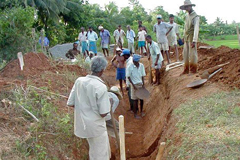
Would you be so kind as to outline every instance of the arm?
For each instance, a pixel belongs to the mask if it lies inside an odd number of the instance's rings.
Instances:
[[[155,62],[155,66],[159,65],[158,64],[159,59],[160,55],[161,54],[157,54],[157,57]]]
[[[137,90],[136,86],[134,85],[130,77],[128,77],[129,82],[130,82],[135,90]]]
[[[142,71],[141,75],[142,73],[142,79],[143,87],[146,87],[144,86],[145,84],[144,78],[146,75],[145,68],[143,64],[141,64],[142,66],[141,73]]]
[[[166,36],[170,33],[173,28],[172,26],[166,34]]]
[[[67,102],[67,106],[70,107],[75,107],[75,94],[76,90],[75,92],[76,81],[72,89],[69,97]]]
[[[106,117],[109,112],[110,112],[111,108],[111,103],[110,105],[109,97],[106,86],[104,87],[100,87],[98,92],[97,95],[97,104],[99,112],[99,114],[102,118]]]
[[[116,59],[116,54],[111,61],[112,65],[116,68],[117,68],[117,66],[114,62]]]
[[[193,39],[192,48],[194,48],[198,40],[199,30],[199,17],[195,17],[193,20],[194,28],[194,34]]]
[[[156,32],[156,26],[154,24],[153,28],[153,32],[157,33]]]

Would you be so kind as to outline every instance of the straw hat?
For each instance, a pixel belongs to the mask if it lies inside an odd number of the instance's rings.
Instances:
[[[115,94],[116,94],[119,99],[122,99],[123,97],[118,87],[114,86],[112,86],[109,91],[110,92],[114,93]]]
[[[188,6],[197,6],[194,4],[192,4],[190,0],[185,0],[184,3],[184,5],[180,6],[180,9],[185,10],[185,7]]]

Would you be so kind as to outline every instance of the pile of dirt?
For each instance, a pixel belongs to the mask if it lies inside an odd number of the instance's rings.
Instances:
[[[41,72],[43,72],[50,69],[51,67],[50,61],[48,59],[43,53],[37,53],[39,54],[33,53],[28,53],[23,56],[24,61],[24,67],[22,72],[20,68],[19,60],[17,59],[8,64],[0,75],[4,77],[15,78],[19,76],[24,76],[29,77],[27,76],[38,74]]]
[[[239,81],[240,73],[240,50],[236,49],[232,49],[228,47],[224,46],[221,46],[221,47],[213,49],[199,49],[199,59],[200,57],[199,66],[199,71],[203,71],[210,68],[214,67],[214,66],[230,62],[228,66],[223,67],[223,69],[220,73],[220,75],[216,75],[211,81],[224,83],[225,84],[230,87],[235,87],[240,88],[240,79]]]

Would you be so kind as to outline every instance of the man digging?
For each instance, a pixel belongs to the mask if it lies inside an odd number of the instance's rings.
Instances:
[[[185,19],[184,34],[184,48],[183,52],[184,60],[184,70],[182,74],[188,74],[189,72],[193,73],[197,73],[197,66],[198,60],[197,49],[197,45],[199,30],[199,17],[193,9],[192,7],[196,5],[194,4],[192,4],[190,0],[185,0],[184,5],[180,6],[180,9],[185,10],[188,12]]]
[[[129,81],[131,84],[131,98],[133,101],[133,108],[134,116],[136,119],[140,119],[141,117],[137,115],[138,107],[138,98],[136,95],[136,91],[139,89],[144,87],[144,78],[146,75],[144,65],[141,63],[139,63],[141,56],[137,54],[134,54],[133,57],[133,63],[131,64],[130,65],[127,70],[127,74],[126,75],[129,80]],[[145,113],[143,113],[143,108],[144,102],[141,98],[140,101],[140,112],[142,117],[145,116]]]

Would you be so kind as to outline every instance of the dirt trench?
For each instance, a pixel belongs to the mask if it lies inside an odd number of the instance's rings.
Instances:
[[[163,74],[161,81],[161,85],[154,87],[148,84],[146,85],[151,94],[150,98],[145,101],[144,108],[146,115],[142,120],[138,120],[134,119],[133,114],[127,110],[129,110],[129,104],[128,100],[127,93],[125,93],[124,97],[115,113],[115,119],[120,115],[124,115],[125,119],[125,123],[126,131],[134,133],[131,135],[126,135],[126,151],[127,159],[132,160],[155,160],[158,152],[158,147],[161,142],[167,142],[168,139],[170,139],[175,129],[175,122],[172,122],[172,113],[174,109],[184,102],[199,98],[224,89],[224,87],[210,82],[201,88],[196,90],[188,89],[185,86],[192,81],[199,78],[195,75],[188,75],[180,76],[181,71],[182,73],[182,68],[178,68],[165,73]],[[105,72],[104,78],[110,86],[114,85],[118,85],[118,83],[115,79],[115,69],[108,67],[107,72]],[[110,138],[112,151],[114,159],[119,159],[118,154],[116,147],[115,139]],[[147,74],[146,81],[147,83],[148,75],[148,63],[146,57],[140,60],[145,66]],[[165,154],[165,158],[166,160],[167,151]]]

